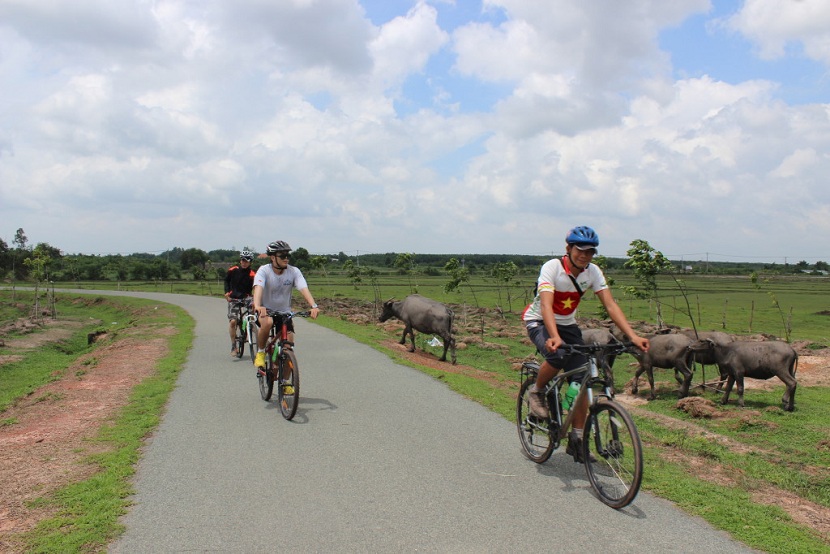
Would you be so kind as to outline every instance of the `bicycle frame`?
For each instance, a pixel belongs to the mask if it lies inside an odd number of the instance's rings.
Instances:
[[[585,354],[588,360],[585,364],[566,372],[561,372],[552,378],[546,388],[545,393],[551,412],[551,417],[555,416],[554,422],[558,427],[558,440],[560,441],[566,437],[574,419],[574,410],[570,410],[563,422],[559,391],[563,384],[568,382],[569,377],[584,374],[579,391],[573,403],[575,405],[583,399],[588,400],[586,405],[590,406],[594,404],[594,385],[602,384],[604,391],[598,396],[612,399],[614,394],[605,379],[604,372],[600,372],[595,352],[594,354]],[[522,380],[524,380],[524,374],[531,375],[538,375],[538,363],[531,367],[523,366],[523,375]],[[568,345],[561,347],[568,349]]]
[[[595,357],[589,355],[587,363],[567,372],[557,374],[550,382],[547,394],[549,399],[549,406],[553,405],[550,398],[550,389],[554,391],[553,397],[556,407],[555,411],[559,428],[559,440],[565,438],[571,426],[576,410],[570,409],[567,417],[562,422],[562,409],[559,400],[559,389],[563,383],[567,383],[568,378],[580,374],[584,374],[579,391],[572,405],[574,405],[586,398],[588,407],[594,403],[594,385],[601,382],[605,388],[605,394],[599,395],[610,398],[612,394],[603,377],[601,377]]]

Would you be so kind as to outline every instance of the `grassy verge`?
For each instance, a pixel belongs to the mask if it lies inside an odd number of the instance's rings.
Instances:
[[[20,360],[3,364],[0,370],[2,381],[0,388],[0,411],[6,410],[17,398],[30,394],[39,387],[59,377],[63,370],[83,354],[89,351],[88,334],[100,331],[116,334],[130,324],[132,317],[128,303],[119,305],[99,297],[91,297],[87,299],[72,299],[60,303],[61,320],[77,322],[78,326],[68,338],[20,353],[14,353],[22,356]],[[9,295],[8,291],[0,291],[0,301],[4,307],[4,320],[12,320],[25,315],[28,309],[22,307],[14,308],[8,300]],[[29,302],[28,295],[18,291],[16,296],[23,305]],[[0,346],[0,355],[11,354],[9,348]],[[19,338],[25,335],[12,332],[7,338]]]
[[[82,552],[101,551],[123,529],[118,520],[126,511],[132,491],[130,480],[134,473],[143,438],[158,425],[165,404],[186,359],[193,337],[194,321],[181,309],[174,306],[136,299],[118,298],[96,299],[92,297],[78,297],[61,308],[63,313],[71,310],[109,322],[108,333],[129,326],[140,325],[143,333],[153,336],[156,328],[175,326],[177,333],[168,337],[169,354],[158,363],[155,374],[146,379],[133,390],[128,404],[111,424],[102,428],[95,440],[105,446],[105,452],[89,457],[86,462],[96,464],[100,470],[86,480],[71,484],[35,502],[56,508],[56,516],[41,522],[34,530],[20,537],[26,552]],[[26,356],[30,369],[34,366],[39,377],[29,382],[15,385],[11,393],[6,390],[6,380],[1,387],[11,401],[52,377],[56,369],[68,367],[79,355],[95,347],[85,345],[88,327],[84,326],[68,343],[75,346],[59,357],[54,354],[32,352]],[[143,309],[151,305],[159,309]],[[113,321],[123,321],[114,326]]]

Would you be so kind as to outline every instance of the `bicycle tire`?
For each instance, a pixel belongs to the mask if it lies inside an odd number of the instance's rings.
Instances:
[[[266,369],[258,371],[257,376],[261,398],[265,401],[269,401],[272,396],[274,385],[274,379],[273,366],[270,360],[266,360]]]
[[[296,357],[292,349],[285,349],[280,359],[279,364],[280,385],[278,391],[278,401],[281,413],[286,420],[291,420],[295,415],[299,404],[300,382],[298,365]],[[293,387],[293,392],[287,395],[284,393],[287,386]],[[288,378],[284,377],[285,372],[289,372]]]
[[[236,343],[237,349],[236,356],[239,360],[244,354],[244,348],[246,340],[246,337],[242,329],[242,324],[241,320],[237,320],[236,331]]]
[[[256,353],[258,352],[257,339],[256,326],[251,321],[247,327],[247,340],[249,347],[249,351],[250,357],[252,362],[255,361]]]
[[[551,430],[551,419],[543,419],[531,414],[527,396],[529,387],[535,382],[535,377],[530,377],[521,385],[517,401],[516,415],[517,429],[524,454],[531,460],[540,464],[548,460],[557,446],[557,442],[553,436],[559,430]]]
[[[642,447],[638,432],[633,420],[626,410],[615,401],[600,401],[592,407],[583,432],[583,459],[592,461],[585,464],[586,472],[591,485],[601,501],[612,508],[619,509],[631,503],[638,494],[642,480],[643,466]]]

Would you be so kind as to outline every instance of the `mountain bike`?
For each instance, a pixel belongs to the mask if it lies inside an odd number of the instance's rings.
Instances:
[[[275,322],[271,329],[265,348],[266,368],[257,370],[257,378],[262,399],[268,402],[271,398],[275,384],[277,385],[277,400],[281,413],[286,420],[290,420],[294,417],[298,406],[300,387],[299,369],[296,356],[293,349],[293,344],[288,338],[288,323],[294,317],[309,317],[311,312],[284,312],[267,310],[267,315],[273,318]]]
[[[583,432],[581,459],[585,461],[585,467],[589,482],[601,501],[612,508],[619,509],[631,503],[639,492],[643,471],[642,446],[635,423],[627,411],[613,399],[613,393],[600,360],[607,356],[626,352],[630,347],[622,344],[592,345],[564,345],[559,348],[570,354],[583,354],[589,359],[585,365],[567,372],[560,372],[548,384],[545,391],[550,413],[549,418],[539,418],[531,413],[528,398],[530,386],[535,383],[540,365],[534,361],[524,361],[521,371],[521,384],[517,402],[517,427],[524,453],[529,459],[537,463],[544,463],[559,446],[561,440],[567,436],[573,420],[573,410],[566,414],[561,403],[562,389],[568,386],[568,378],[583,373],[583,379],[574,404],[586,396],[589,409]]]
[[[243,324],[242,324],[252,363],[253,362],[258,351],[257,336],[258,332],[257,323],[257,315],[250,311],[243,316]]]
[[[250,304],[250,299],[234,299],[229,302],[229,310],[232,316],[236,320],[234,341],[236,348],[236,357],[241,358],[244,353],[244,347],[247,339],[246,324],[246,318],[249,314]]]

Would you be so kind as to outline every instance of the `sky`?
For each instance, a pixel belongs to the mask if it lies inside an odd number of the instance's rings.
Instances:
[[[280,239],[313,253],[559,254],[569,228],[587,224],[598,231],[601,255],[624,258],[632,240],[644,240],[671,259],[786,263],[830,261],[830,2],[823,0],[360,0],[0,0],[0,237],[11,246],[17,229],[23,228],[31,246],[44,241],[68,254],[159,253],[174,248],[264,250],[268,242]]]

